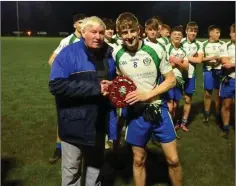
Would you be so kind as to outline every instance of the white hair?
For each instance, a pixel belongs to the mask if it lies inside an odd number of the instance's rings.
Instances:
[[[83,31],[88,27],[90,27],[96,25],[104,27],[104,29],[106,29],[106,25],[105,24],[99,17],[95,16],[90,16],[92,17],[88,17],[84,19],[81,25],[81,31]]]

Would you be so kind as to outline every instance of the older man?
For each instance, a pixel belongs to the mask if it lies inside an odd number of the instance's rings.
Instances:
[[[59,45],[50,57],[48,62],[50,66],[51,66],[54,61],[56,57],[60,52],[61,50],[70,44],[74,43],[79,41],[81,37],[81,26],[83,19],[85,19],[86,18],[84,14],[77,14],[73,17],[74,29],[75,27],[75,32],[63,39],[61,41]],[[49,162],[51,164],[53,164],[57,162],[57,160],[61,158],[61,141],[58,135],[58,131],[57,129],[56,146],[56,147],[53,153],[52,157],[50,157]]]
[[[79,186],[81,180],[80,169],[82,156],[84,157],[85,171],[85,185],[90,186],[94,186],[102,165],[104,146],[104,132],[108,118],[116,123],[115,109],[112,109],[106,96],[110,82],[104,79],[113,79],[116,71],[114,61],[111,56],[111,49],[104,41],[105,25],[102,20],[94,16],[85,19],[81,26],[82,37],[80,41],[70,45],[62,50],[53,63],[51,70],[49,86],[51,92],[56,98],[58,117],[58,121],[59,136],[62,141],[62,186]]]

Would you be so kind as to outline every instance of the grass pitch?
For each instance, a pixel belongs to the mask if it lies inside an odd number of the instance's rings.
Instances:
[[[27,186],[57,186],[61,184],[60,160],[56,165],[49,165],[48,160],[55,146],[56,126],[56,113],[54,101],[54,97],[49,93],[48,86],[48,80],[50,68],[47,62],[49,57],[53,51],[59,44],[60,38],[1,38],[2,44],[2,49],[1,53],[2,57],[2,112],[1,116],[2,122],[2,170],[2,183],[20,183]],[[193,104],[191,115],[190,132],[186,133],[181,131],[177,133],[181,138],[178,142],[178,148],[184,176],[184,186],[231,186],[235,185],[235,171],[234,166],[235,148],[234,131],[229,140],[225,140],[220,136],[221,132],[217,125],[213,114],[211,115],[209,125],[205,126],[202,122],[203,103],[202,70],[201,65],[198,65],[197,72],[197,87],[196,92],[193,97]],[[148,175],[151,179],[153,184],[162,186],[166,185],[168,175],[167,170],[161,149],[150,143],[149,145],[150,152],[148,158]],[[117,173],[116,186],[129,186],[133,185],[132,178],[132,160],[129,156],[125,170]]]

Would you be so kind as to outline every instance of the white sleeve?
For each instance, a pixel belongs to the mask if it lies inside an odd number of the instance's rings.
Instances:
[[[188,61],[187,54],[183,59],[184,61]]]
[[[166,59],[168,62],[170,57],[170,56],[168,52],[167,53],[168,49],[169,51],[168,46],[165,46]]]
[[[204,53],[203,50],[203,46],[202,42],[198,42],[199,46],[199,48],[197,52],[198,53]]]
[[[172,71],[172,67],[168,61],[167,59],[167,55],[165,50],[163,50],[162,57],[159,68],[161,73],[161,74],[165,74],[171,71]]]
[[[227,44],[224,44],[223,46],[222,44],[219,55],[221,57],[229,57],[227,49]]]
[[[62,40],[61,41],[59,45],[54,52],[54,53],[59,54],[61,50],[67,46],[69,44],[66,44],[64,39]]]

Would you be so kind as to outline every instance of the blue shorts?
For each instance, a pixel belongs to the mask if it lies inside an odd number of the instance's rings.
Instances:
[[[210,71],[205,71],[203,72],[204,82],[204,89],[207,90],[219,89],[220,87],[220,83],[222,72],[221,70],[216,70],[214,69]]]
[[[231,98],[235,98],[235,79],[233,78],[229,78],[227,82],[226,81],[222,81],[220,87],[220,95],[221,99]]]
[[[118,131],[119,133],[118,128],[119,128],[118,126],[117,111],[118,110],[114,111],[113,109],[112,113],[111,111],[109,115],[108,130],[108,138],[111,140],[117,140],[118,138]]]
[[[141,147],[145,147],[149,140],[151,136],[156,140],[162,143],[167,143],[172,141],[176,139],[176,135],[173,123],[170,115],[168,111],[168,108],[162,108],[161,111],[161,115],[162,121],[159,122],[155,124],[157,125],[144,121],[144,120],[142,116],[140,116],[134,119],[129,121],[128,126],[126,130],[126,133],[125,138],[126,142],[132,145]]]
[[[192,95],[195,90],[196,86],[196,76],[191,77],[193,78],[189,78],[185,80],[184,86],[184,90],[185,94],[190,95]]]
[[[179,100],[181,99],[182,95],[182,90],[180,88],[176,87],[175,87],[171,89],[167,92],[168,94],[168,100],[180,101]]]

